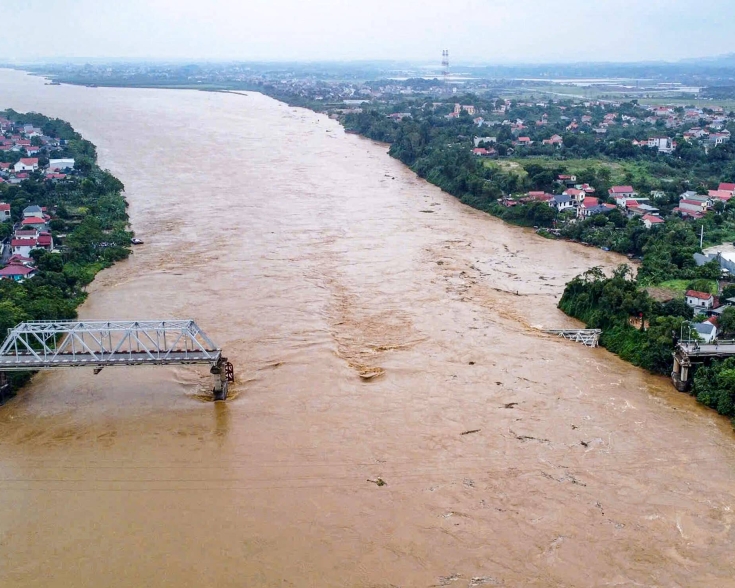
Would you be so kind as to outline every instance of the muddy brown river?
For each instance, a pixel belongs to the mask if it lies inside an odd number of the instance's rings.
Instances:
[[[348,134],[326,117],[282,104],[261,95],[52,86],[22,73],[1,71],[0,105],[64,118],[98,146],[100,162],[126,184],[132,227],[145,242],[130,259],[99,275],[80,314],[87,318],[194,318],[235,364],[237,383],[225,404],[207,401],[208,370],[191,366],[116,368],[45,373],[0,410],[0,586],[13,587],[459,587],[735,586],[735,440],[729,423],[672,388],[666,379],[648,375],[604,351],[548,337],[537,330],[576,324],[555,308],[566,280],[594,265],[614,265],[620,259],[602,251],[546,240],[462,205],[388,157],[385,146]],[[368,382],[359,377],[362,370],[385,370]]]

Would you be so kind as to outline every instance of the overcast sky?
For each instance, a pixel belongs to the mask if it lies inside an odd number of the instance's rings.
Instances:
[[[449,48],[452,61],[498,63],[517,62],[670,60],[735,52],[735,0],[274,0],[0,0],[0,58],[19,60],[76,57],[272,60],[322,60],[383,59],[440,62],[442,48]]]

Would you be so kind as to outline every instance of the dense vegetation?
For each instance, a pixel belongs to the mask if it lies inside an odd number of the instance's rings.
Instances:
[[[683,324],[693,317],[693,312],[681,298],[662,304],[657,302],[641,289],[627,266],[622,265],[610,277],[606,277],[600,268],[594,268],[569,282],[558,305],[565,313],[581,320],[591,328],[603,329],[600,344],[627,361],[655,373],[669,375],[672,369],[672,354]],[[698,367],[694,373],[692,393],[699,401],[726,416],[735,417],[735,357],[722,361],[713,361],[708,365]],[[727,309],[719,322],[726,335],[735,335],[735,309]],[[702,284],[695,281],[688,285],[693,288],[702,288]],[[732,294],[735,287],[731,287],[724,295]]]
[[[692,310],[681,300],[673,300],[665,304],[657,302],[638,286],[629,267],[623,264],[610,277],[606,277],[600,268],[593,268],[569,282],[558,305],[567,314],[583,321],[591,328],[603,329],[601,344],[627,361],[656,373],[667,374],[671,372],[671,354],[674,349],[674,334],[678,335],[683,322],[692,317]],[[631,325],[630,317],[642,318],[642,324],[648,324],[647,330]]]
[[[25,114],[9,111],[0,114],[14,122],[29,123],[41,128],[46,136],[62,139],[62,146],[41,158],[42,166],[49,157],[73,157],[76,161],[76,171],[66,179],[56,183],[45,180],[42,172],[33,172],[30,178],[17,185],[0,184],[0,200],[11,205],[12,222],[0,223],[1,238],[5,238],[12,233],[12,224],[22,219],[22,210],[31,204],[46,207],[53,219],[49,222],[57,253],[37,249],[31,252],[39,271],[35,276],[20,283],[9,280],[0,280],[0,332],[4,336],[7,330],[22,321],[76,318],[76,309],[86,297],[85,287],[91,282],[98,271],[129,255],[131,234],[127,229],[128,221],[122,183],[108,172],[97,167],[95,146],[84,139],[66,122],[36,114]],[[15,375],[12,380],[16,386],[28,378],[28,374]],[[13,152],[0,155],[0,160],[11,161],[18,156]]]

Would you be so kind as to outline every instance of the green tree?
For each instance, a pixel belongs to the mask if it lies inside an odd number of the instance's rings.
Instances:
[[[735,307],[727,307],[722,313],[718,321],[718,327],[722,330],[723,336],[731,336],[735,335]]]

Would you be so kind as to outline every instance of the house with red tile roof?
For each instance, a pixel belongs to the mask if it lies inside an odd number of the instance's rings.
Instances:
[[[15,172],[32,171],[36,171],[39,166],[39,162],[38,158],[22,158],[15,164],[14,168]]]
[[[562,146],[563,144],[563,138],[560,136],[555,134],[550,138],[542,141],[544,145],[549,145]]]
[[[609,195],[616,198],[619,197],[625,197],[632,198],[636,194],[632,186],[628,185],[623,185],[621,186],[613,186],[608,190]]]
[[[728,192],[732,195],[735,194],[735,183],[720,183],[718,189],[718,191]]]
[[[585,196],[580,204],[578,208],[577,214],[579,218],[585,218],[590,215],[589,212],[590,210],[599,206],[599,199],[595,197]]]
[[[21,220],[21,225],[24,229],[29,228],[34,228],[40,231],[47,229],[47,219],[43,218],[35,217],[29,217]]]
[[[687,290],[685,294],[686,300],[686,304],[696,310],[708,310],[714,307],[714,296],[710,293],[692,290]]]
[[[678,207],[681,212],[691,212],[698,213],[702,214],[706,212],[708,208],[706,201],[693,200],[687,199],[682,199],[679,203],[679,207]]]
[[[11,208],[9,204],[0,201],[0,222],[3,222],[11,218]]]
[[[36,268],[27,266],[28,265],[12,263],[8,265],[0,270],[0,279],[9,279],[17,282],[21,282],[25,279],[32,277],[37,272]]]
[[[12,255],[8,260],[7,264],[19,264],[31,266],[35,265],[35,260],[31,258],[18,255]]]
[[[733,193],[729,191],[723,190],[708,190],[708,196],[714,200],[719,200],[726,203],[728,201],[733,198]]]
[[[30,257],[31,250],[36,248],[38,244],[36,239],[12,239],[11,242],[12,253],[26,257]]]
[[[663,224],[666,222],[660,216],[650,215],[652,214],[647,214],[642,217],[643,224],[648,230],[653,226]]]

